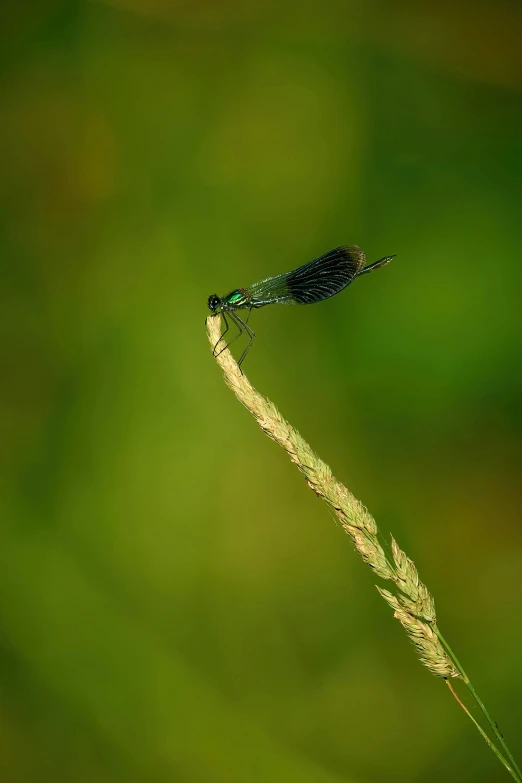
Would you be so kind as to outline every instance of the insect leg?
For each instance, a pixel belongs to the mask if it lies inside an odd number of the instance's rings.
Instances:
[[[223,315],[227,324],[227,328],[223,334],[219,339],[216,344],[214,348],[214,355],[216,358],[225,350],[230,347],[233,342],[240,337],[244,330],[236,320],[232,311],[229,311],[229,316],[232,321],[238,328],[238,333],[226,344],[216,353],[215,353],[217,346],[221,340],[228,330],[228,323],[223,312]]]
[[[241,370],[242,361],[243,362],[251,347],[256,336],[255,332],[252,329],[247,323],[245,323],[237,313],[234,313],[234,318],[237,322],[238,326],[242,331],[246,331],[249,338],[249,341],[240,358],[238,362],[238,365]]]
[[[222,313],[225,324],[225,329],[215,344],[213,350],[213,355],[216,356],[216,351],[217,347],[221,341],[222,341],[229,329],[229,324],[226,317],[225,313],[224,312]]]

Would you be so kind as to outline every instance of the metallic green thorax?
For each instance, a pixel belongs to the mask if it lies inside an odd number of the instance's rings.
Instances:
[[[227,306],[235,309],[243,307],[249,306],[250,302],[250,297],[247,296],[245,291],[240,289],[234,291],[223,297],[222,302],[226,311]]]

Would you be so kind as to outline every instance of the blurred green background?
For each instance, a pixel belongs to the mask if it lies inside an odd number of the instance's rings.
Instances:
[[[204,325],[207,298],[299,265],[339,244],[358,243],[372,260],[396,252],[397,260],[330,301],[310,308],[268,308],[252,315],[258,339],[244,366],[253,384],[270,397],[414,560],[436,599],[440,624],[520,761],[522,749],[522,485],[522,320],[520,293],[522,286],[522,6],[519,2],[327,0],[321,3],[235,0],[114,0],[110,2],[8,2],[0,10],[2,37],[0,118],[2,303],[0,621],[0,778],[3,783],[144,781],[156,783],[361,782],[501,781],[509,778],[446,690],[420,663],[347,538],[281,451],[267,439],[226,388],[209,351]]]

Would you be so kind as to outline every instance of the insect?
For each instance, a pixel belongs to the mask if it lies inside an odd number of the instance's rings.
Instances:
[[[338,247],[292,271],[262,280],[247,287],[234,290],[222,298],[213,293],[208,299],[208,307],[213,315],[222,314],[225,322],[225,329],[214,347],[214,357],[218,355],[232,344],[237,338],[246,333],[249,340],[238,362],[240,368],[256,336],[248,322],[252,309],[257,309],[270,304],[310,304],[322,301],[338,293],[348,286],[355,278],[379,268],[390,262],[395,256],[387,256],[366,266],[366,255],[357,245]],[[227,315],[239,331],[232,339],[226,342],[225,337],[230,329]],[[248,314],[245,320],[238,313],[242,310],[247,310]]]

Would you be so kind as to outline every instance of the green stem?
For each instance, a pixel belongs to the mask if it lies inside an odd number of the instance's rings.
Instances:
[[[482,701],[475,690],[465,671],[448,643],[443,636],[438,628],[436,630],[438,638],[456,667],[459,671],[463,680],[486,719],[493,733],[501,745],[510,763],[508,763],[489,739],[487,738],[488,743],[511,774],[519,783],[522,783],[522,773],[511,753],[496,723],[491,717]],[[465,711],[473,721],[483,736],[486,735],[471,715],[468,710]],[[459,703],[464,707],[459,699]]]
[[[517,783],[520,779],[514,770],[509,765],[504,757],[483,729],[460,699],[453,688],[449,680],[445,681],[452,694],[455,699],[474,724],[488,745],[494,752],[510,774]]]

